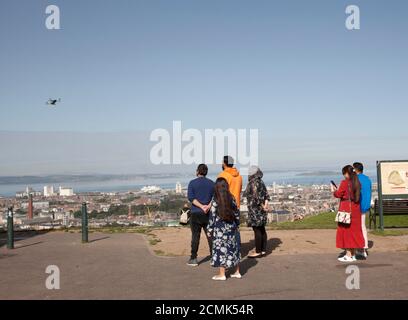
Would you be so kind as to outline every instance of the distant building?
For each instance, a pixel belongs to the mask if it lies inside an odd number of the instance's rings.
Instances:
[[[44,186],[44,191],[43,193],[44,197],[50,197],[54,196],[54,187],[52,186]]]
[[[40,201],[42,202],[33,202],[33,209],[36,210],[48,210],[49,208],[49,202],[45,201]],[[29,206],[29,202],[25,203],[22,203],[21,206],[22,209],[28,209]]]
[[[62,196],[67,196],[65,197],[73,196],[74,194],[73,188],[70,188],[62,187],[60,185],[59,190],[59,195]]]
[[[178,182],[177,181],[175,190],[176,194],[182,194],[182,186],[180,182]]]
[[[41,192],[37,191],[36,191],[30,187],[27,186],[25,190],[23,191],[16,192],[16,198],[25,198],[29,196],[30,194],[34,196],[41,196],[42,194]]]
[[[149,194],[159,192],[161,191],[161,188],[157,186],[146,186],[141,189],[141,191],[144,193],[151,193]]]
[[[69,222],[70,218],[71,218],[69,213],[65,213],[63,217],[63,223],[62,221],[63,226],[68,227],[69,227]]]
[[[100,209],[101,211],[106,213],[109,212],[110,204],[102,204],[104,205],[100,205]]]

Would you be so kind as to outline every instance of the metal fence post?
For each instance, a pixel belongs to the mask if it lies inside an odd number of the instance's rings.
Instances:
[[[7,248],[10,249],[14,249],[14,231],[13,212],[13,207],[9,207],[7,213]]]
[[[82,205],[82,243],[88,243],[88,222],[87,209],[87,205],[85,201]]]

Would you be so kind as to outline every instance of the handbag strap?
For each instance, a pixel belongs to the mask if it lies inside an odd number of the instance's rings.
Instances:
[[[349,197],[350,207],[350,215],[352,212],[352,192],[351,183],[353,182],[349,181],[348,186]]]

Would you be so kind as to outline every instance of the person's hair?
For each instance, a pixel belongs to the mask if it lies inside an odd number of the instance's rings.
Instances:
[[[228,167],[232,168],[234,164],[234,159],[230,156],[226,155],[225,157],[224,155],[223,161],[224,165],[226,165]]]
[[[351,191],[351,200],[355,202],[356,203],[360,203],[361,185],[359,179],[355,171],[354,170],[353,166],[349,165],[346,165],[342,170],[343,175],[348,174],[350,178],[352,190]]]
[[[217,204],[217,214],[221,220],[228,222],[233,222],[235,218],[233,206],[233,197],[230,192],[228,182],[223,178],[218,178],[215,183],[214,198]]]
[[[354,169],[359,172],[363,173],[364,169],[364,168],[363,164],[359,162],[355,162],[353,165]]]
[[[208,168],[206,164],[200,164],[197,168],[197,174],[205,177],[206,176],[208,172]]]

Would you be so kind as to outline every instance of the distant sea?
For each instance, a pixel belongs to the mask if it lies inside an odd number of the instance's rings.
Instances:
[[[83,176],[67,176],[27,177],[25,180],[24,177],[0,177],[0,196],[8,197],[13,196],[18,192],[24,190],[27,186],[32,188],[37,191],[43,191],[44,185],[53,185],[56,192],[59,186],[72,187],[75,193],[90,192],[117,192],[136,191],[147,185],[155,185],[165,189],[175,189],[176,182],[180,182],[185,189],[189,181],[196,177],[183,174],[161,175],[154,175],[150,176],[147,174],[142,176]],[[274,182],[278,184],[307,185],[311,185],[316,184],[318,185],[329,184],[332,179],[337,183],[342,180],[341,174],[334,172],[326,171],[322,172],[294,171],[268,171],[264,173],[264,182],[268,185],[272,185]],[[376,183],[376,173],[368,171],[366,174]],[[215,180],[216,176],[208,175],[209,178]],[[247,177],[244,177],[244,185],[247,181]]]

